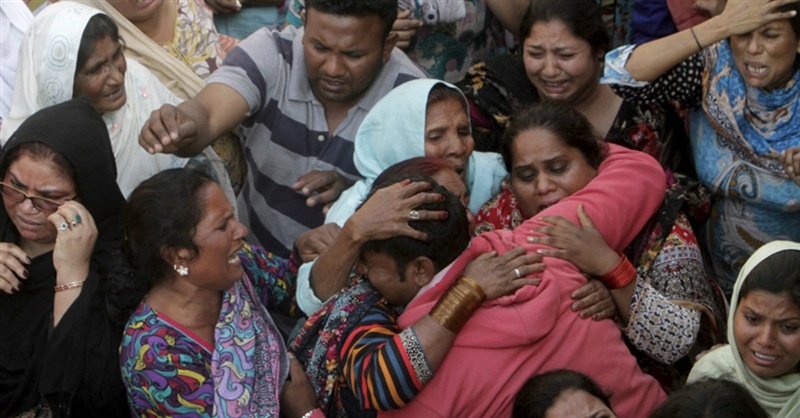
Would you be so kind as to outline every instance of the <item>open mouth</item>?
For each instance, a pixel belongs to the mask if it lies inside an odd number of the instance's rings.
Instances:
[[[756,75],[761,75],[767,72],[767,67],[762,65],[756,64],[745,64],[745,69],[749,72]]]
[[[770,356],[765,354],[759,353],[754,351],[753,354],[755,358],[766,362],[773,362],[777,361],[779,357],[777,356]]]

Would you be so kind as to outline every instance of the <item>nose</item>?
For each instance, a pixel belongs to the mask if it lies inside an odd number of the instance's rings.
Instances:
[[[751,35],[748,41],[747,46],[747,52],[754,55],[758,54],[762,51],[761,42],[757,36],[753,35]]]
[[[547,175],[540,173],[536,179],[536,189],[537,193],[541,195],[545,195],[555,190],[555,184]]]
[[[342,62],[342,58],[335,54],[330,54],[325,60],[322,67],[322,71],[326,76],[334,78],[341,77],[344,73],[344,66]]]
[[[445,156],[447,158],[463,158],[466,152],[467,148],[466,144],[458,134],[455,133],[447,137]]]
[[[776,334],[777,330],[775,326],[769,325],[765,325],[760,328],[757,338],[758,344],[764,347],[772,347],[776,340]]]
[[[249,233],[249,231],[247,227],[237,220],[236,221],[236,226],[234,230],[234,240],[240,240],[245,238]]]
[[[558,65],[557,59],[553,56],[551,54],[547,54],[545,60],[543,72],[545,76],[556,76],[561,73]]]
[[[109,62],[107,67],[110,74],[107,80],[111,84],[115,86],[120,85],[124,83],[124,78],[125,66],[113,63],[114,62]]]

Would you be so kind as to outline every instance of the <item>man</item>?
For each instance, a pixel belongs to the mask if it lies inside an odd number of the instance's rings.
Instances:
[[[664,192],[663,171],[655,160],[645,154],[616,147],[600,166],[597,177],[579,192],[544,210],[513,231],[496,231],[475,237],[466,251],[444,270],[418,267],[417,258],[406,261],[396,256],[396,251],[384,252],[375,248],[391,249],[392,237],[376,246],[369,244],[362,248],[361,266],[377,289],[386,296],[409,287],[408,281],[426,284],[413,298],[399,319],[389,321],[377,315],[368,316],[350,335],[343,346],[341,365],[345,379],[363,407],[374,409],[402,408],[378,413],[382,417],[509,417],[517,390],[533,375],[553,369],[572,369],[590,376],[605,390],[610,392],[613,409],[621,417],[645,417],[666,398],[656,380],[642,372],[623,340],[616,324],[610,320],[597,321],[581,319],[571,308],[571,294],[587,280],[571,263],[555,258],[547,258],[540,285],[523,287],[510,296],[488,301],[477,308],[461,305],[448,296],[449,290],[464,284],[461,278],[470,262],[492,251],[506,255],[521,245],[533,254],[541,245],[528,244],[526,237],[543,224],[540,219],[545,216],[560,215],[578,224],[576,209],[580,203],[595,222],[596,228],[611,247],[620,250],[630,242],[659,206]],[[446,357],[438,347],[420,339],[421,350],[405,350],[405,357],[396,356],[393,341],[406,334],[422,335],[421,323],[429,328],[444,327],[451,331]],[[627,194],[612,193],[622,185],[629,187]],[[437,235],[448,236],[455,231],[437,231]],[[442,249],[434,247],[427,250],[433,255]],[[412,389],[410,396],[401,396],[408,387]],[[633,182],[632,172],[642,175]],[[412,398],[405,406],[395,400],[405,401]],[[402,291],[403,301],[411,299]]]
[[[195,155],[214,138],[240,124],[249,168],[246,184],[239,198],[239,218],[251,229],[250,237],[275,254],[288,257],[294,241],[302,232],[323,224],[323,206],[335,200],[359,175],[352,161],[354,138],[360,123],[373,104],[394,87],[406,81],[424,76],[401,51],[394,50],[398,35],[389,32],[397,14],[396,0],[310,0],[303,17],[304,29],[288,28],[281,32],[259,31],[244,41],[228,55],[223,66],[208,78],[206,87],[194,98],[177,107],[165,106],[153,114],[142,130],[139,143],[150,152],[166,152],[186,156]]]

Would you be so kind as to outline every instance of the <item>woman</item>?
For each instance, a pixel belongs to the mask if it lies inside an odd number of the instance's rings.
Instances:
[[[563,369],[547,372],[531,377],[520,390],[515,399],[512,418],[566,418],[571,417],[616,418],[609,401],[611,395],[604,393],[600,387],[590,377],[575,371]]]
[[[37,112],[22,123],[6,144],[0,157],[0,191],[3,201],[0,211],[0,291],[0,325],[6,334],[0,341],[0,416],[68,417],[101,416],[123,417],[128,415],[117,362],[117,352],[124,320],[118,322],[121,293],[109,286],[107,276],[112,251],[119,250],[122,239],[121,215],[124,199],[115,181],[116,169],[105,124],[86,100],[71,100]]]
[[[582,216],[581,227],[555,218],[544,232],[552,236],[535,241],[556,247],[556,250],[543,250],[542,254],[562,258],[572,262],[587,275],[600,278],[618,265],[633,262],[639,277],[626,288],[612,291],[613,304],[627,338],[636,349],[646,371],[657,376],[665,387],[670,388],[681,382],[690,369],[692,356],[716,343],[724,309],[711,280],[705,275],[700,249],[685,215],[681,211],[680,199],[673,199],[671,194],[681,194],[680,188],[669,192],[660,210],[622,256],[610,249],[596,233],[588,217]],[[509,127],[503,146],[503,156],[510,174],[510,186],[481,209],[477,216],[478,230],[513,229],[542,210],[583,189],[597,174],[596,168],[604,158],[604,143],[598,140],[589,122],[575,110],[563,104],[537,104],[516,114]]]
[[[204,86],[204,80],[220,66],[228,52],[237,44],[238,40],[217,33],[214,25],[212,12],[203,0],[158,0],[144,3],[134,0],[75,0],[103,11],[116,22],[125,41],[125,56],[139,62],[162,82],[181,101],[194,97]],[[234,133],[217,139],[212,146],[224,163],[234,189],[238,194],[247,170],[242,148]],[[141,130],[142,123],[136,128]]]
[[[398,335],[395,326],[397,314],[415,292],[411,291],[399,296],[395,288],[386,285],[385,270],[372,268],[366,249],[360,255],[358,265],[349,285],[335,295],[318,311],[312,315],[292,341],[290,347],[304,365],[318,396],[320,408],[330,415],[332,411],[343,410],[346,416],[374,415],[374,411],[399,408],[411,399],[432,376],[455,335],[442,327],[431,328],[429,324],[418,324],[413,335]],[[377,178],[368,199],[352,219],[374,217],[374,207],[384,205],[386,189],[396,188],[411,181],[441,186],[451,194],[447,199],[453,200],[466,192],[463,183],[454,170],[442,159],[417,157],[392,165]],[[542,271],[541,257],[516,250],[503,257],[485,256],[468,265],[465,275],[473,279],[490,300],[537,281],[518,278]],[[436,223],[459,222],[463,229],[457,234],[433,236],[424,246],[438,247],[443,240],[455,243],[446,250],[429,257],[445,266],[462,251],[468,240],[469,234],[465,210],[451,211],[450,202],[439,200],[416,207],[421,214],[425,210],[444,209],[448,216],[434,220],[414,222],[413,229],[430,232],[437,230]],[[372,360],[385,357],[392,360],[387,367],[376,368]],[[424,355],[425,371],[419,370],[420,360],[411,353]],[[405,242],[405,252],[410,253],[421,249]],[[381,245],[371,241],[364,246],[374,248]],[[385,238],[404,239],[396,234]],[[448,230],[446,226],[439,226],[438,230]],[[460,222],[456,216],[465,216]],[[519,268],[519,276],[513,271]]]
[[[380,209],[364,231],[352,231],[356,225],[346,223],[366,196],[375,178],[389,166],[409,158],[425,156],[445,158],[466,184],[469,210],[475,211],[497,191],[500,181],[506,174],[499,156],[494,153],[473,152],[474,142],[471,135],[466,103],[462,94],[453,86],[438,80],[425,79],[409,81],[394,89],[376,104],[359,127],[355,142],[354,164],[364,178],[343,193],[326,214],[325,224],[334,222],[344,229],[339,234],[341,247],[334,247],[321,261],[323,265],[307,263],[302,266],[298,274],[298,304],[308,316],[322,307],[322,303],[345,285],[362,243],[376,236],[401,229],[412,235],[419,234],[404,227],[410,210],[420,201],[405,200],[423,189],[398,191],[398,197],[384,202],[404,202],[396,207]],[[361,232],[352,237],[351,232]],[[337,248],[344,250],[338,253]]]
[[[93,8],[69,1],[49,5],[36,18],[22,48],[12,112],[2,129],[4,138],[10,136],[27,116],[39,109],[76,97],[86,97],[103,117],[110,135],[119,173],[117,180],[124,195],[128,195],[139,182],[164,169],[186,165],[190,161],[170,155],[149,155],[138,143],[139,130],[152,111],[167,103],[177,103],[177,99],[165,89],[161,83],[139,64],[132,60],[126,60],[122,53],[123,43],[115,24],[108,16]],[[220,159],[209,149],[205,157],[195,160],[200,163],[213,165]],[[225,180],[226,172],[220,165],[216,170],[221,180]]]
[[[600,7],[591,0],[568,0],[564,1],[533,0],[525,13],[518,36],[522,43],[522,56],[507,55],[474,66],[460,84],[471,102],[471,113],[478,150],[498,150],[503,133],[512,114],[526,105],[542,100],[565,102],[583,114],[606,141],[646,152],[658,160],[665,168],[685,172],[679,165],[679,158],[672,153],[683,149],[684,132],[673,127],[682,126],[674,111],[665,106],[643,105],[621,99],[609,87],[598,83],[604,57],[609,45],[609,37],[602,20]]]
[[[738,271],[747,258],[762,244],[777,239],[800,241],[800,219],[797,215],[800,187],[789,178],[794,172],[778,156],[797,152],[800,141],[797,131],[799,121],[796,109],[800,92],[800,70],[797,65],[800,45],[800,18],[796,4],[774,9],[785,2],[729,0],[722,13],[688,30],[633,48],[629,46],[613,51],[607,58],[605,82],[614,84],[616,90],[625,96],[649,102],[678,101],[691,110],[691,149],[699,180],[717,197],[702,235],[715,278],[729,298]]]
[[[125,207],[126,252],[137,277],[147,282],[148,292],[130,317],[122,338],[119,361],[132,413],[137,416],[149,414],[163,415],[238,416],[244,414],[279,417],[279,391],[289,375],[289,363],[283,341],[267,309],[290,314],[293,310],[294,277],[292,272],[296,265],[243,243],[248,229],[235,219],[233,208],[218,185],[204,173],[188,169],[175,169],[162,172],[145,181],[134,191]]]
[[[800,271],[800,244],[787,241],[774,241],[759,248],[748,260],[742,268],[735,284],[728,322],[728,340],[730,344],[718,348],[700,358],[688,377],[690,382],[706,377],[729,379],[742,384],[766,411],[771,417],[784,418],[799,416],[800,410],[800,373],[797,368],[800,363]]]

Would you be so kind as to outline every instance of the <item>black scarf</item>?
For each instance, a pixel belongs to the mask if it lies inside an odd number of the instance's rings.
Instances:
[[[106,307],[113,295],[106,295],[104,281],[113,252],[121,246],[122,234],[121,215],[124,199],[116,183],[116,167],[106,126],[100,116],[86,100],[76,99],[43,109],[28,118],[11,137],[0,154],[0,178],[4,177],[11,163],[8,159],[9,152],[23,143],[40,142],[52,148],[68,160],[75,168],[79,200],[92,215],[98,228],[98,236],[93,253],[90,271],[80,295],[66,312],[56,328],[52,329],[52,322],[55,276],[51,252],[38,256],[27,268],[30,274],[21,292],[11,295],[0,292],[0,327],[5,335],[0,343],[0,417],[20,412],[36,406],[43,397],[48,400],[55,416],[124,416],[128,414],[118,363],[118,350],[122,329],[109,321]],[[0,241],[18,244],[17,230],[9,218],[4,205],[0,205]]]

